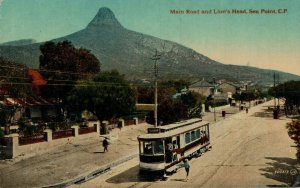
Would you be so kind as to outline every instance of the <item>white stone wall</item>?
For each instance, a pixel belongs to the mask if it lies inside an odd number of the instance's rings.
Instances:
[[[228,105],[220,106],[215,108],[216,111],[219,111],[230,107],[229,103]],[[209,107],[209,111],[212,112],[214,112],[214,107],[213,109],[210,105]]]

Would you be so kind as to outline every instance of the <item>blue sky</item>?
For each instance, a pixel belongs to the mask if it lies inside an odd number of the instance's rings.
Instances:
[[[96,14],[100,7],[108,7],[115,13],[116,17],[125,28],[180,43],[222,63],[229,64],[249,65],[264,68],[280,70],[300,75],[300,35],[300,0],[191,0],[0,0],[0,42],[32,38],[38,41],[44,41],[70,34],[84,28]],[[218,10],[247,9],[288,9],[287,14],[259,14],[255,15],[247,14],[227,14],[191,15],[183,14],[178,15],[170,14],[170,9],[183,10],[189,9],[194,10],[208,10],[213,9]]]

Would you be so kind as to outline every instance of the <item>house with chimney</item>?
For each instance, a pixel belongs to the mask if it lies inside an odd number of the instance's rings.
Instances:
[[[233,94],[238,93],[242,92],[241,91],[240,87],[239,85],[228,82],[223,82],[219,84],[218,87],[220,92],[223,93],[227,93],[229,92]]]
[[[215,84],[210,83],[207,81],[203,79],[202,80],[192,84],[189,86],[189,90],[195,92],[196,92],[202,95],[202,96],[206,96],[206,97],[210,95],[214,95],[218,93],[218,86]]]

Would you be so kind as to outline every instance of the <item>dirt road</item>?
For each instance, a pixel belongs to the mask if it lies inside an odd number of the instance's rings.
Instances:
[[[190,161],[191,167],[189,181],[184,183],[185,173],[183,169],[174,174],[165,181],[158,181],[150,182],[144,181],[138,178],[138,159],[136,158],[121,165],[109,172],[94,179],[79,185],[74,185],[74,187],[162,187],[254,187],[277,186],[290,186],[295,180],[298,174],[295,155],[296,149],[293,142],[289,137],[285,126],[289,120],[284,118],[277,120],[272,119],[272,112],[267,110],[267,105],[271,105],[272,101],[255,107],[252,107],[247,114],[243,111],[215,124],[211,126],[212,146],[212,150],[197,158]]]

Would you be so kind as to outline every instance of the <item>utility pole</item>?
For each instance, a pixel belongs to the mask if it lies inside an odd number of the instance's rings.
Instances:
[[[276,96],[275,85],[276,87],[275,78],[275,72],[274,72],[273,76],[273,80],[274,84],[273,82],[274,86],[273,84],[275,94]],[[276,107],[276,97],[274,97],[274,110]]]
[[[155,102],[154,116],[155,122],[155,129],[157,126],[157,81],[158,71],[157,62],[160,58],[160,56],[157,52],[157,51],[156,49],[155,54],[151,59],[151,60],[155,61],[154,69],[155,77]]]
[[[215,92],[216,88],[216,85],[215,78],[213,78],[213,84],[214,88],[213,92],[213,96],[214,110],[214,120],[216,123],[216,116],[215,103],[215,96],[216,90]]]
[[[214,120],[216,123],[216,116],[215,103],[215,96],[213,100],[214,102]]]
[[[279,72],[277,75],[277,85],[279,85],[280,84],[279,79]],[[277,106],[281,106],[280,105],[279,97],[277,98],[278,100]]]

